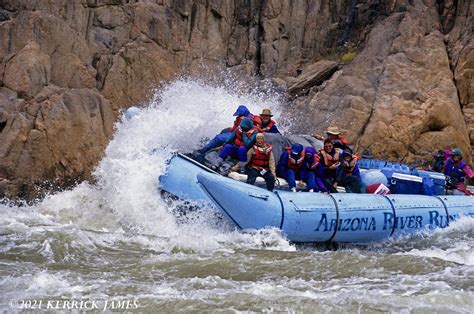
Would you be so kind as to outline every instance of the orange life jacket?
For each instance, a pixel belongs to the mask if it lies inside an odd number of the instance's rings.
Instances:
[[[245,132],[244,132],[240,126],[237,129],[236,133],[236,137],[234,143],[235,145],[240,146],[245,146],[245,144],[243,140],[243,133],[244,133],[249,137],[257,130],[255,127]]]
[[[234,123],[232,127],[230,128],[230,132],[232,132],[238,128],[243,118],[248,118],[254,122],[254,126],[257,127],[262,124],[260,117],[256,116],[254,116],[251,118],[244,116],[238,116],[234,121]],[[258,128],[257,130],[260,132],[260,131]]]
[[[268,170],[269,168],[269,164],[270,158],[272,151],[272,146],[269,144],[265,144],[265,147],[260,147],[256,145],[253,146],[254,151],[254,155],[252,157],[250,164],[251,167],[259,170],[264,169]]]
[[[304,150],[301,154],[301,157],[298,159],[297,160],[292,158],[291,155],[291,147],[287,147],[285,148],[288,154],[288,162],[287,166],[289,170],[290,169],[297,171],[300,169],[304,160],[305,155]]]
[[[309,169],[313,171],[316,170],[317,167],[320,162],[320,158],[318,154],[314,153],[316,154],[313,154],[313,161],[311,165],[309,165]]]
[[[270,120],[266,127],[263,127],[262,129],[262,123],[261,121],[258,125],[258,129],[260,133],[267,132],[271,129],[276,122],[274,120]]]
[[[338,163],[339,163],[341,155],[342,155],[342,150],[338,148],[334,148],[335,152],[333,157],[329,154],[323,149],[320,150],[321,155],[323,156],[324,162],[324,166],[326,167],[330,167]]]
[[[262,121],[260,117],[261,116],[252,116],[254,117],[250,119],[254,122],[254,126],[256,127],[259,127],[262,123]]]
[[[339,133],[338,138],[336,141],[338,140],[339,141],[343,144],[345,145],[349,145],[349,143],[347,139],[344,139],[346,138],[342,135],[340,134]]]

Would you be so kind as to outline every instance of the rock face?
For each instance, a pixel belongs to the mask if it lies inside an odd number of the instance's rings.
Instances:
[[[0,188],[6,195],[15,195],[30,198],[38,194],[47,183],[61,186],[71,184],[77,181],[90,178],[90,171],[102,155],[103,150],[112,134],[113,116],[109,103],[97,92],[87,89],[67,89],[48,86],[38,93],[34,99],[28,101],[18,98],[13,92],[2,90],[0,117],[1,132],[2,142],[0,146],[0,154],[2,161],[0,168]],[[43,182],[46,178],[50,182]]]
[[[447,1],[441,13],[448,13],[442,16],[443,25],[447,24],[445,27],[445,32],[449,31],[447,38],[448,44],[448,51],[451,57],[451,67],[454,71],[454,78],[458,91],[459,99],[467,124],[469,133],[470,145],[474,146],[474,38],[473,34],[474,16],[474,2],[467,0],[458,2],[456,7],[452,1]]]
[[[310,101],[299,105],[299,110],[308,110],[312,113],[302,125],[320,132],[330,125],[337,125],[344,130],[348,138],[358,151],[369,148],[376,156],[413,163],[421,160],[437,149],[458,146],[466,153],[470,151],[470,143],[455,84],[439,21],[434,7],[420,3],[408,7],[406,11],[392,14],[377,25],[370,31],[365,47],[351,63],[333,75],[321,91],[310,97]]]
[[[290,94],[288,111],[302,120],[294,129],[305,132],[322,131],[329,125],[339,125],[357,149],[370,148],[377,157],[413,162],[424,159],[436,149],[460,146],[468,156],[474,143],[473,48],[473,4],[468,0],[403,0],[323,1],[259,0],[255,1],[93,0],[2,0],[0,8],[0,196],[32,198],[36,194],[38,185],[50,182],[57,186],[66,186],[76,180],[88,179],[112,134],[112,126],[121,109],[141,103],[147,98],[152,88],[175,77],[183,70],[199,70],[201,66],[233,68],[240,73],[271,78]]]

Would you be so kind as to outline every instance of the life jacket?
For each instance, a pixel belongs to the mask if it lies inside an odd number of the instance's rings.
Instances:
[[[352,176],[356,165],[357,163],[357,158],[352,158],[348,163],[345,159],[343,162],[344,172],[344,174],[348,176]]]
[[[333,156],[329,154],[323,149],[320,150],[321,155],[323,156],[324,162],[324,166],[326,167],[330,167],[340,162],[340,158],[342,154],[342,150],[338,148],[334,148],[335,151],[334,156]]]
[[[270,120],[266,126],[264,127],[263,128],[263,123],[262,121],[259,125],[258,123],[258,129],[260,133],[267,132],[269,132],[271,128],[275,125],[276,122],[274,120]]]
[[[291,147],[287,147],[285,148],[288,154],[288,161],[287,165],[288,169],[291,169],[297,171],[300,169],[303,163],[305,155],[304,151],[302,152],[301,153],[301,157],[298,159],[297,160],[291,157]]]
[[[260,116],[254,115],[256,116],[254,116],[250,119],[254,122],[254,126],[257,127],[261,126],[262,125],[262,121]],[[259,131],[260,133],[260,130]]]
[[[349,143],[345,138],[343,135],[339,134],[336,139],[332,140],[334,147],[335,148],[345,149],[349,147]]]
[[[259,170],[264,169],[269,169],[269,164],[270,158],[272,151],[272,146],[269,144],[265,144],[265,147],[260,147],[256,145],[253,146],[254,152],[255,153],[252,157],[250,164],[251,167]]]
[[[230,128],[230,132],[232,132],[238,128],[242,119],[244,118],[248,118],[254,122],[254,126],[256,127],[262,124],[260,117],[251,115],[249,116],[237,116],[232,127]]]
[[[230,129],[230,132],[232,132],[238,128],[242,119],[245,117],[243,116],[237,116],[235,120],[233,125]]]
[[[452,183],[463,183],[465,179],[465,174],[463,170],[463,169],[467,164],[463,161],[462,160],[456,165],[454,165],[453,161],[450,157],[446,162],[445,169],[445,175],[451,178],[451,181],[455,181]]]
[[[320,158],[318,154],[314,153],[316,154],[313,154],[313,160],[311,164],[307,163],[306,166],[309,170],[314,171],[316,171],[317,167],[320,162]]]
[[[343,145],[349,145],[349,143],[347,139],[344,139],[346,138],[342,135],[340,133],[337,137],[337,139],[332,142],[336,142],[335,143],[337,142],[342,144]]]
[[[243,135],[244,133],[249,137],[256,131],[258,130],[254,127],[251,129],[245,132],[244,132],[240,126],[239,126],[236,131],[236,137],[234,143],[237,146],[245,146],[245,144],[243,140]]]

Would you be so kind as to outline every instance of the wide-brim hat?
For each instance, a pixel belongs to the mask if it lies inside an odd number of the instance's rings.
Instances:
[[[270,109],[263,109],[261,114],[259,115],[264,115],[272,117],[273,116]]]
[[[331,127],[329,127],[326,131],[326,133],[333,135],[337,135],[341,134],[341,131],[337,128],[339,127],[333,126]]]

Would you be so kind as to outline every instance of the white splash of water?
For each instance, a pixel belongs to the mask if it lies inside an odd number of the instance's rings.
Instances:
[[[415,248],[407,252],[397,253],[400,255],[408,255],[424,257],[435,258],[446,261],[460,264],[474,266],[474,247],[472,241],[468,240],[471,238],[474,224],[474,219],[470,217],[461,217],[460,219],[450,222],[450,227],[443,229],[437,229],[432,233],[431,238],[437,246],[429,246],[431,247],[421,249]]]
[[[124,119],[116,124],[114,137],[105,151],[105,156],[93,174],[97,180],[96,184],[83,183],[71,190],[48,196],[39,204],[29,209],[51,218],[56,223],[71,224],[83,229],[137,235],[151,235],[169,241],[169,250],[178,247],[188,247],[195,251],[210,251],[220,247],[224,243],[244,243],[250,247],[260,242],[261,234],[255,234],[251,240],[248,235],[216,229],[215,224],[207,223],[211,216],[203,217],[192,226],[178,224],[169,207],[161,198],[158,188],[158,177],[165,173],[166,161],[174,151],[188,152],[199,147],[201,138],[211,138],[222,129],[231,126],[234,119],[233,114],[239,105],[246,105],[252,113],[259,114],[263,108],[270,108],[277,120],[280,114],[279,105],[279,95],[263,93],[238,94],[233,86],[212,86],[201,81],[182,77],[156,92],[149,104],[130,120]],[[272,240],[272,248],[293,249],[277,231],[268,231],[280,240]]]

